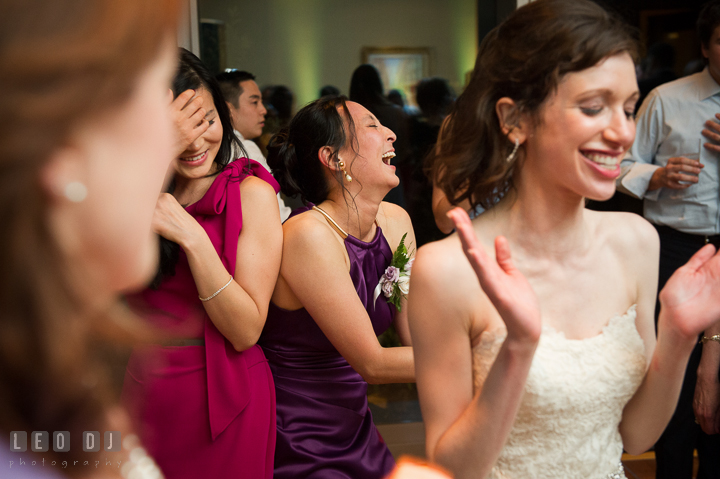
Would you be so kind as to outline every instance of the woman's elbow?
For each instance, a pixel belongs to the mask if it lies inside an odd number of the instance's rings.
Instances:
[[[255,324],[251,327],[239,333],[232,339],[228,338],[234,349],[238,352],[242,352],[257,344],[262,332],[264,324],[264,320],[259,324]]]
[[[371,368],[365,367],[358,372],[365,382],[369,384],[382,384],[383,382],[381,377],[376,370],[375,372]]]
[[[633,446],[630,445],[624,446],[625,451],[630,455],[634,456],[643,454],[649,450],[652,445],[651,443],[651,445]]]
[[[655,441],[650,441],[646,439],[640,438],[633,438],[623,437],[623,447],[626,452],[631,455],[640,455],[646,452],[654,445]]]
[[[387,374],[386,373],[386,368],[381,360],[364,358],[360,364],[352,364],[353,367],[363,379],[363,380],[369,384],[382,384],[388,381],[383,380]]]

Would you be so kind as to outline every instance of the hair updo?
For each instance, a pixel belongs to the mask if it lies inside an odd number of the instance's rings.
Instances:
[[[524,5],[488,34],[481,44],[473,74],[469,84],[458,100],[442,132],[440,146],[430,159],[432,178],[454,205],[468,199],[472,206],[480,205],[487,209],[491,207],[513,187],[513,172],[517,163],[524,159],[524,149],[520,148],[516,159],[510,162],[505,161],[514,145],[502,131],[495,107],[499,98],[508,97],[516,102],[515,119],[525,114],[537,123],[542,105],[557,88],[564,75],[592,67],[607,57],[627,52],[636,60],[636,42],[629,26],[590,0],[541,0]]]
[[[346,105],[346,96],[320,98],[301,109],[291,121],[288,127],[284,128],[274,136],[269,143],[267,160],[275,178],[280,185],[283,193],[291,197],[299,195],[304,203],[319,204],[326,200],[330,190],[324,167],[318,156],[320,149],[327,146],[333,150],[332,161],[339,161],[338,152],[349,143],[355,149],[354,123]],[[342,186],[342,178],[338,170],[336,177],[338,183]]]

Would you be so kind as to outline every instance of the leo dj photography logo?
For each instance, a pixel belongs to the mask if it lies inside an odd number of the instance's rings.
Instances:
[[[10,469],[31,466],[45,467],[45,466],[65,468],[69,466],[88,466],[97,468],[103,461],[96,460],[92,461],[60,461],[54,460],[46,462],[45,458],[41,456],[28,457],[20,453],[25,453],[29,450],[35,453],[49,452],[51,448],[56,453],[70,452],[71,446],[71,436],[69,431],[55,431],[51,434],[47,431],[34,431],[29,434],[25,431],[10,431],[10,452],[19,453],[15,460],[10,460],[8,465]],[[120,431],[105,431],[103,435],[98,431],[83,431],[81,439],[82,443],[81,447],[84,452],[100,452],[101,448],[107,452],[119,452],[122,448]],[[104,466],[115,466],[120,467],[121,461],[112,462],[106,458]],[[77,443],[72,446],[77,447]]]
[[[46,431],[33,431],[30,435],[30,450],[33,452],[48,452],[51,446],[54,452],[69,452],[71,446],[70,431],[56,431],[52,433],[52,441],[50,441],[50,434]],[[82,434],[82,447],[84,452],[99,452],[102,444],[103,450],[109,452],[116,452],[121,450],[121,433],[118,431],[105,431],[101,442],[101,435],[99,431],[84,431]],[[28,449],[28,436],[26,431],[12,431],[10,434],[10,452],[26,452]]]

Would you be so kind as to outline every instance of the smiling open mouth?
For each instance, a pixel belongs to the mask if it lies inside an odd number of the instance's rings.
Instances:
[[[382,160],[386,165],[390,165],[391,161],[391,159],[395,157],[396,156],[394,152],[388,152],[382,155]]]
[[[207,153],[207,149],[197,155],[190,157],[180,158],[180,160],[187,162],[194,162],[200,160]]]
[[[612,170],[616,169],[621,160],[620,156],[612,156],[589,152],[584,152],[581,154],[594,163],[605,169]]]

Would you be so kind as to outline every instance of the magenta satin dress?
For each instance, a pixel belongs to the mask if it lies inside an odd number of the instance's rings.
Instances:
[[[274,477],[278,479],[303,478],[379,479],[387,475],[396,463],[374,425],[367,401],[367,384],[334,347],[304,308],[293,311],[284,310],[271,303],[265,327],[258,343],[262,346],[273,373],[277,400],[277,440]],[[392,252],[381,230],[378,226],[376,236],[371,242],[364,242],[349,235],[344,241],[351,262],[350,275],[359,297],[367,310],[376,335],[381,334],[391,325],[395,314],[395,307],[387,303],[382,294],[372,306],[374,288],[392,259]],[[292,214],[297,214],[308,209],[303,207]]]
[[[143,442],[168,479],[187,478],[272,478],[275,443],[275,391],[270,369],[261,348],[257,345],[238,353],[216,328],[205,312],[185,255],[181,249],[175,275],[164,279],[158,290],[147,289],[127,299],[133,310],[175,337],[204,339],[205,345],[174,346],[168,347],[154,346],[133,351],[126,372],[122,398],[138,424]],[[240,182],[248,176],[260,177],[279,191],[277,183],[260,164],[252,160],[242,158],[229,164],[216,178],[201,200],[185,208],[207,232],[228,272],[235,272],[238,239],[242,226]]]

